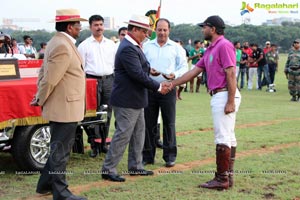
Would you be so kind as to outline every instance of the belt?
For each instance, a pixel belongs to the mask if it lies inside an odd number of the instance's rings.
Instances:
[[[226,88],[220,88],[213,90],[209,91],[209,94],[212,96],[218,93],[219,92],[228,91],[228,89]]]
[[[86,78],[99,79],[106,79],[110,78],[114,76],[113,74],[101,76],[97,76],[89,74],[86,74]]]

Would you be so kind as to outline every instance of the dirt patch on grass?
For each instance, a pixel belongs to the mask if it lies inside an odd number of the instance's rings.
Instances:
[[[264,194],[264,198],[267,199],[272,199],[276,196],[272,193],[266,193],[268,194]]]

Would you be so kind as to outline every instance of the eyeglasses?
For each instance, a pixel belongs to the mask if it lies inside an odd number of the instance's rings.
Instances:
[[[299,42],[294,41],[294,44],[299,44]]]
[[[122,33],[124,34],[119,34],[122,36],[126,36],[126,34]]]
[[[141,31],[146,34],[148,33],[148,30],[143,28],[140,28]]]
[[[77,28],[81,28],[83,26],[80,24],[74,24],[73,26]]]

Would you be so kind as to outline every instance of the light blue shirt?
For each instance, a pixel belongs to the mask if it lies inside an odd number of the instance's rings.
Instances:
[[[188,71],[188,66],[186,57],[184,49],[178,44],[175,42],[169,39],[168,40],[163,46],[161,46],[157,43],[157,39],[153,40],[151,40],[147,42],[143,45],[143,50],[145,55],[147,59],[150,64],[151,68],[153,68],[157,71],[164,74],[168,75],[172,73],[176,74],[175,75],[175,79],[181,76],[186,72]],[[162,82],[167,80],[161,75],[157,76],[152,76],[150,75],[151,78],[161,83]]]

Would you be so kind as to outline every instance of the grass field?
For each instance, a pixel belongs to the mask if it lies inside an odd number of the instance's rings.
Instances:
[[[202,86],[200,93],[182,93],[183,100],[177,102],[177,110],[176,125],[178,149],[178,155],[175,167],[170,169],[165,168],[161,150],[157,150],[156,163],[145,168],[155,170],[155,175],[151,177],[135,177],[125,176],[127,179],[125,183],[115,183],[103,181],[98,171],[104,159],[104,154],[96,158],[89,158],[87,150],[84,155],[72,154],[68,167],[69,174],[67,176],[70,188],[75,194],[86,196],[89,200],[106,199],[110,200],[127,199],[207,199],[216,200],[231,199],[244,200],[261,199],[300,200],[300,131],[299,127],[300,117],[300,102],[290,102],[290,97],[287,88],[287,81],[283,73],[283,69],[286,56],[281,54],[279,70],[275,79],[277,92],[271,93],[255,90],[241,90],[242,98],[242,103],[237,117],[236,134],[238,140],[237,157],[235,167],[235,187],[227,191],[214,191],[198,188],[198,185],[211,179],[215,168],[215,147],[212,126],[212,119],[209,105],[210,97]],[[0,199],[51,199],[52,196],[40,197],[35,194],[35,188],[39,175],[19,175],[15,173],[17,169],[10,155],[1,153],[0,166]],[[119,173],[127,170],[127,153],[118,167]],[[114,129],[112,127],[111,135]]]

